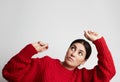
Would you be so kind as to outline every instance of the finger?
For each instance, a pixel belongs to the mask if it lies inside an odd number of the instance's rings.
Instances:
[[[98,36],[97,35],[99,34],[95,32],[94,31],[94,35]]]
[[[86,31],[90,34],[92,33],[90,30]]]
[[[41,48],[45,49],[48,49],[48,44],[46,44]]]
[[[88,30],[89,35],[90,34],[94,34],[94,32],[90,30]]]
[[[86,38],[86,31],[84,31],[84,35]]]
[[[90,37],[89,36],[91,32],[90,31],[86,31],[85,33],[86,37]]]
[[[84,36],[87,37],[87,31],[84,31]]]
[[[46,44],[41,41],[38,41],[38,43],[40,46],[44,46]]]
[[[90,36],[91,38],[91,31],[83,31],[85,32],[84,35],[87,39],[91,41]]]
[[[46,44],[40,47],[39,48],[39,52],[42,52],[48,49],[48,44]]]

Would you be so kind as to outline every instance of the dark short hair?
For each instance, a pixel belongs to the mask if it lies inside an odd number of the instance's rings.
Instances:
[[[77,39],[73,41],[70,45],[70,47],[75,43],[80,43],[84,45],[86,51],[86,55],[85,60],[86,60],[90,57],[92,50],[91,45],[89,44],[90,43],[83,39]]]

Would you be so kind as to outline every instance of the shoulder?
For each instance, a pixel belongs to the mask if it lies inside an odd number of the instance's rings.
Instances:
[[[56,59],[51,57],[47,55],[39,59],[51,60],[55,60]]]
[[[54,58],[47,55],[45,56],[44,56],[40,58],[35,58],[32,60],[40,61],[38,62],[44,63],[48,63],[52,62],[59,61],[59,59]]]

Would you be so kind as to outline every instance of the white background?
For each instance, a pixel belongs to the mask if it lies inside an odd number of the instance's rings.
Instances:
[[[0,82],[8,82],[4,80],[2,76],[2,72],[3,66],[7,63],[9,59],[17,53],[26,45],[32,42],[35,42],[40,40],[45,42],[49,44],[49,50],[43,53],[35,55],[37,56],[35,57],[40,57],[46,55],[46,54],[50,56],[55,58],[59,58],[62,62],[63,61],[66,51],[72,41],[77,38],[84,38],[83,33],[84,30],[92,30],[97,32],[103,35],[105,38],[109,48],[111,51],[115,64],[117,73],[116,74],[111,81],[112,82],[116,82],[120,81],[120,63],[119,65],[120,59],[120,39],[119,34],[120,36],[119,30],[118,30],[120,26],[120,1],[118,0],[0,0],[0,53]],[[91,56],[89,60],[85,63],[84,67],[88,68],[89,69],[94,67],[97,63],[97,59],[96,57],[97,53],[94,45],[90,42],[93,48],[93,51]]]

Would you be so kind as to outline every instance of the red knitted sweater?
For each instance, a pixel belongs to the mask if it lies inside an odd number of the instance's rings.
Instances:
[[[94,69],[88,70],[84,68],[80,69],[77,68],[71,71],[65,68],[60,64],[60,60],[51,58],[48,56],[47,56],[40,58],[30,58],[37,53],[37,52],[31,44],[28,45],[18,53],[18,54],[11,58],[11,60],[7,63],[3,69],[3,74],[4,78],[10,82],[109,82],[113,76],[114,76],[116,71],[115,70],[114,64],[112,59],[111,54],[109,50],[103,37],[102,38],[97,40],[93,42],[95,45],[97,49],[98,53],[98,65],[93,68]]]

